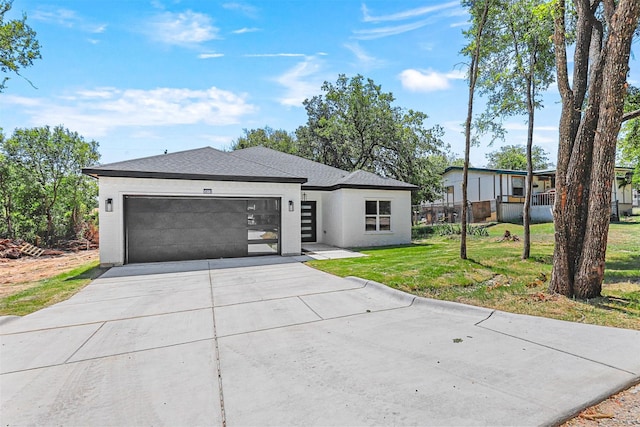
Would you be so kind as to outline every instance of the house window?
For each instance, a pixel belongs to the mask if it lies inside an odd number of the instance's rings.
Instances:
[[[513,188],[512,192],[513,196],[518,196],[523,197],[524,195],[524,177],[514,177],[516,176],[512,177],[512,188]]]
[[[365,231],[390,231],[391,217],[391,201],[372,201],[370,200],[365,202]]]

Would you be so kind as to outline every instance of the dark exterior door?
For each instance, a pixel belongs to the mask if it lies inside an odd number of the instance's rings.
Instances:
[[[125,199],[125,250],[127,263],[137,263],[238,257],[279,253],[280,199],[243,199],[221,198],[128,196]]]
[[[316,217],[316,201],[301,201],[301,232],[302,242],[317,242]]]

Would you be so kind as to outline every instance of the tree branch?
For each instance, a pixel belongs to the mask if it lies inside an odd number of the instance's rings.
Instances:
[[[628,112],[622,115],[622,122],[626,122],[626,121],[640,117],[640,109],[636,109],[638,110]]]

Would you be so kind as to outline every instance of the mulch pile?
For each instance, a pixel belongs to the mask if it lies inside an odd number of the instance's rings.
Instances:
[[[55,249],[45,249],[40,256],[53,256],[62,255],[69,252],[76,252],[84,250],[98,249],[98,243],[87,240],[65,240],[58,242]],[[20,251],[20,248],[26,243],[20,239],[0,239],[0,258],[9,259],[17,259],[23,257],[27,257],[31,256]]]

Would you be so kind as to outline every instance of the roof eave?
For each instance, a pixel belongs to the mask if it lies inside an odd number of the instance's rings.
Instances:
[[[335,184],[337,185],[325,186],[308,186],[302,185],[302,190],[311,191],[331,191],[339,189],[357,189],[380,190],[396,190],[411,191],[419,189],[416,185],[394,186],[390,185],[384,186],[376,185],[354,184]]]
[[[306,178],[294,177],[280,177],[258,176],[226,175],[210,175],[160,172],[132,171],[110,170],[85,168],[82,173],[96,178],[103,177],[143,178],[166,179],[191,180],[210,181],[258,182],[277,183],[297,183],[302,184],[308,181]]]

